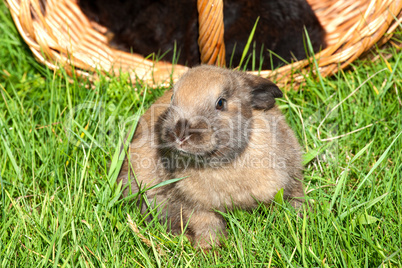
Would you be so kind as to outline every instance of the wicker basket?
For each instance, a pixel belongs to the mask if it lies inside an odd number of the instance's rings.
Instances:
[[[21,35],[30,48],[37,60],[53,69],[63,66],[69,73],[73,73],[94,78],[97,70],[115,73],[124,72],[130,72],[133,79],[139,78],[151,85],[169,83],[176,80],[181,74],[187,70],[186,66],[175,65],[165,62],[155,62],[136,54],[131,54],[114,49],[108,46],[108,40],[105,34],[107,29],[93,23],[84,15],[78,6],[76,0],[46,0],[46,14],[41,13],[40,0],[6,0],[14,21]],[[362,54],[370,49],[376,44],[381,45],[388,41],[397,27],[402,23],[402,0],[307,0],[312,7],[327,33],[327,48],[316,55],[318,67],[322,76],[328,76],[347,66]],[[198,0],[200,32],[199,42],[202,62],[213,63],[224,55],[224,46],[216,46],[217,42],[223,42],[223,36],[219,37],[222,32],[223,22],[222,8],[223,0]],[[291,82],[297,84],[303,81],[305,75],[309,73],[309,60],[303,60],[282,67],[274,71],[266,70],[259,72],[258,75],[274,78],[279,85],[285,86]],[[218,30],[218,38],[206,38],[202,36],[203,32],[209,33]],[[215,47],[221,47],[220,51],[215,51]]]

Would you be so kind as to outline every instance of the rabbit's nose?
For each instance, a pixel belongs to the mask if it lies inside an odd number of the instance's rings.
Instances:
[[[190,135],[189,130],[189,123],[187,119],[179,119],[176,124],[174,130],[175,136],[176,136],[178,141],[183,142],[188,139]]]

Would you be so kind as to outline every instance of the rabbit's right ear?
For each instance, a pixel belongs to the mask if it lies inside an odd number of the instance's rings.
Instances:
[[[283,97],[283,94],[276,84],[269,80],[258,76],[251,75],[247,75],[247,82],[251,88],[251,100],[252,108],[260,110],[269,110],[274,106],[275,102],[275,98]]]

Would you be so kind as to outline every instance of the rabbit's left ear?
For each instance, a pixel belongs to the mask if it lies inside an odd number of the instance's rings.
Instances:
[[[282,91],[278,88],[276,84],[265,78],[260,77],[252,75],[247,75],[247,82],[251,88],[251,100],[252,108],[260,110],[269,110],[274,106],[275,102],[275,98],[283,97]]]

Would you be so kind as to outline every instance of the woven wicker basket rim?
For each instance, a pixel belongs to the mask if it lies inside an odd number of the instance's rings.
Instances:
[[[127,53],[109,47],[105,28],[88,20],[77,5],[77,0],[47,0],[45,16],[41,11],[39,0],[6,0],[17,29],[33,53],[37,60],[53,69],[63,66],[68,72],[96,79],[96,69],[114,73],[129,72],[134,82],[138,78],[151,85],[169,84],[177,80],[188,68],[181,65],[173,65],[167,62],[150,60],[134,53]],[[327,33],[326,39],[328,47],[314,56],[316,60],[314,69],[318,69],[322,77],[331,75],[348,66],[356,59],[375,45],[381,45],[387,42],[402,22],[402,0],[307,0],[312,7]],[[304,81],[305,77],[311,73],[311,58],[287,65],[275,70],[251,71],[250,73],[272,78],[281,86],[286,88],[288,84],[297,85]]]

